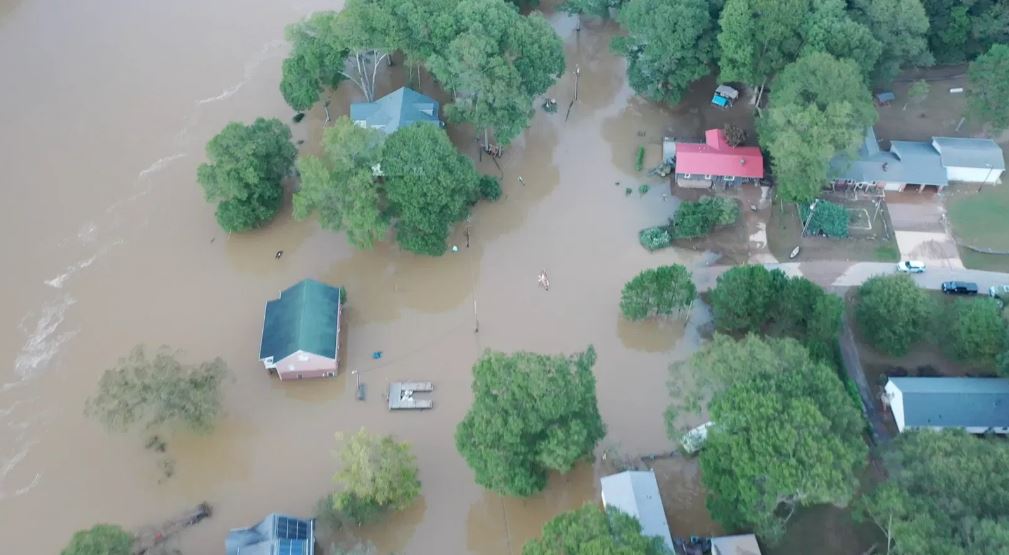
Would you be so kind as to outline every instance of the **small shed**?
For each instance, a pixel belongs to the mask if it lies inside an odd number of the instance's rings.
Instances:
[[[275,372],[281,380],[309,378],[332,377],[337,373],[342,326],[343,289],[310,279],[306,279],[282,291],[278,299],[269,301],[266,306],[261,344],[260,358],[266,369]]]
[[[655,476],[652,471],[626,471],[601,478],[602,500],[605,507],[612,507],[637,519],[641,524],[643,536],[659,536],[671,552],[674,548]]]
[[[226,555],[315,555],[314,520],[301,519],[276,513],[272,513],[255,526],[231,530],[225,539]]]
[[[896,98],[894,93],[889,91],[885,91],[878,93],[875,97],[877,105],[883,106],[888,105],[893,102]]]

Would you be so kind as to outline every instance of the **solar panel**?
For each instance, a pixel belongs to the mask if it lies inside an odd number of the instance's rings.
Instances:
[[[308,539],[308,531],[309,527],[307,522],[302,520],[281,516],[277,518],[276,529],[276,536],[281,539],[300,540]]]

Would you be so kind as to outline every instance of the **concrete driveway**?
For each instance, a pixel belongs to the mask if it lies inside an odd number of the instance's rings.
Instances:
[[[963,265],[955,243],[947,229],[944,209],[936,194],[910,192],[906,193],[891,193],[887,195],[887,205],[894,230],[894,234],[902,259],[920,260],[925,262],[927,266],[962,269]]]

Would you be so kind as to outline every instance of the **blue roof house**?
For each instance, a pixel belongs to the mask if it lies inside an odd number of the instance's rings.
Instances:
[[[641,525],[643,536],[659,536],[672,553],[674,548],[655,476],[652,471],[626,471],[601,478],[602,499],[604,506],[608,508],[612,507],[637,519]]]
[[[225,539],[226,555],[315,555],[314,520],[301,519],[274,513],[253,527],[231,530]]]
[[[342,288],[328,285],[312,279],[306,279],[281,292],[279,298],[266,303],[260,358],[267,370],[276,373],[281,380],[336,376],[341,334],[343,295]]]
[[[429,123],[441,125],[439,117],[439,105],[437,101],[412,89],[401,87],[401,88],[371,103],[353,103],[350,107],[350,118],[357,126],[379,130],[389,135],[402,127],[415,123]]]
[[[889,406],[899,431],[910,429],[961,429],[973,434],[992,432],[1000,434],[1009,434],[1009,379],[995,378],[924,377],[890,378],[884,389],[883,399]]]

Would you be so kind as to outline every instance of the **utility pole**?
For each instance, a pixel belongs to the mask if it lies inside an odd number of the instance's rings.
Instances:
[[[815,211],[815,208],[820,199],[814,199],[813,203],[810,206],[810,213],[805,222],[803,226],[802,233],[801,231],[800,237],[804,237],[808,226]]]

